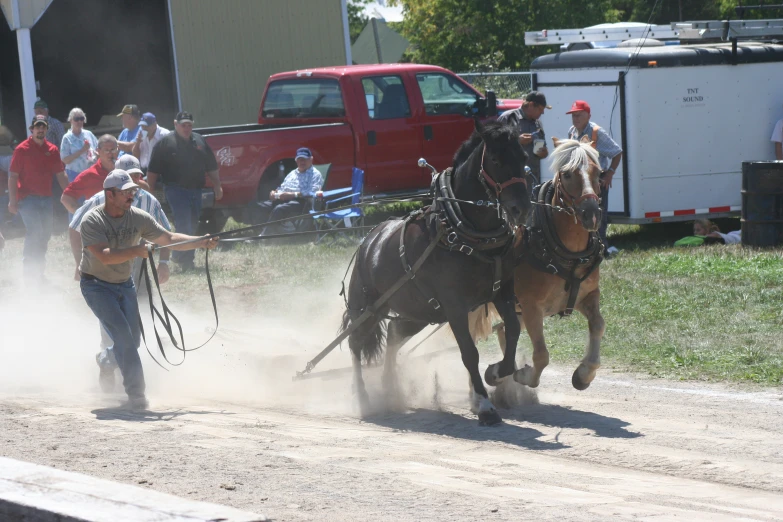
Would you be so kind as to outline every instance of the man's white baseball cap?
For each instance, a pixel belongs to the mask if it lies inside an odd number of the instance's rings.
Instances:
[[[130,174],[135,172],[139,174],[143,174],[139,161],[137,158],[129,154],[125,154],[120,158],[116,161],[115,168],[121,170],[123,170]]]
[[[137,184],[135,184],[129,174],[125,170],[119,169],[113,169],[108,175],[104,181],[103,188],[106,189],[112,189],[125,190],[133,188],[139,188]]]

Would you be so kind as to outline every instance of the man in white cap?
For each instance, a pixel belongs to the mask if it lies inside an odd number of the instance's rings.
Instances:
[[[137,258],[147,258],[150,252],[146,244],[140,244],[141,238],[162,246],[193,240],[193,243],[176,245],[171,248],[181,251],[203,248],[213,249],[217,246],[218,238],[198,237],[169,232],[159,225],[152,216],[145,211],[132,206],[139,187],[125,170],[116,169],[109,174],[104,182],[105,204],[94,208],[85,215],[81,222],[82,256],[80,264],[82,294],[95,315],[108,331],[114,342],[114,354],[123,377],[123,385],[129,398],[128,405],[133,410],[146,410],[149,405],[145,395],[145,384],[142,366],[138,351],[140,340],[140,321],[136,290],[131,275],[132,261]]]
[[[69,226],[69,236],[71,249],[76,265],[75,278],[78,282],[81,278],[79,270],[82,254],[81,223],[85,215],[93,208],[105,204],[105,192],[102,190],[89,199],[79,208],[75,212]],[[101,340],[100,345],[101,351],[95,356],[99,369],[99,383],[103,391],[107,393],[114,391],[115,385],[115,372],[117,365],[113,352],[113,342],[109,334],[104,327],[100,325]],[[141,187],[134,196],[133,206],[148,212],[166,231],[171,231],[171,226],[157,199]],[[116,168],[127,171],[135,183],[139,184],[142,173],[137,159],[130,155],[125,155],[117,161]],[[170,260],[170,250],[166,248],[161,248],[157,267],[159,283],[164,284],[169,280],[170,274],[169,266]],[[140,283],[141,259],[135,259],[132,268],[132,278],[135,284],[139,289]]]

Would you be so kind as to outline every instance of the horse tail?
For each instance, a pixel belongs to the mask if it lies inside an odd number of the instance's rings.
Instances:
[[[349,343],[352,351],[355,351],[355,343],[351,342],[354,338],[360,341],[359,348],[362,359],[364,363],[369,364],[379,362],[383,353],[386,340],[386,321],[383,320],[379,321],[374,317],[370,317],[365,324],[361,325],[356,331],[351,333],[349,337]],[[352,317],[349,309],[346,309],[343,315],[340,334],[351,326]],[[376,321],[374,325],[371,325],[370,321]]]
[[[488,339],[494,332],[493,327],[493,323],[500,319],[500,317],[493,304],[489,304],[480,306],[476,309],[469,313],[468,319],[468,323],[472,339],[476,342]]]

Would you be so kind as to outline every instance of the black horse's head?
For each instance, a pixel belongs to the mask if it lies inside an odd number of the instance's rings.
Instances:
[[[527,155],[518,142],[518,133],[514,127],[494,121],[482,123],[476,117],[474,134],[464,144],[454,157],[454,169],[472,156],[480,161],[478,168],[478,174],[489,193],[491,199],[497,200],[505,211],[510,222],[515,225],[521,225],[525,223],[531,208],[530,196],[524,169],[527,159]]]

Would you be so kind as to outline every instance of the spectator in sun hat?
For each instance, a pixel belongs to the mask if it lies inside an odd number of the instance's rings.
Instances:
[[[613,177],[620,164],[622,156],[622,149],[612,138],[607,131],[591,121],[591,107],[585,100],[576,100],[572,105],[570,110],[565,113],[571,115],[573,124],[568,131],[568,139],[580,140],[585,137],[590,141],[599,154],[599,165],[602,171],[600,181],[601,195],[602,222],[599,232],[606,248],[606,253],[610,255],[619,252],[615,247],[609,246],[606,235],[608,224],[608,211],[609,191],[612,186]]]
[[[139,159],[141,165],[142,171],[146,174],[149,163],[151,152],[155,145],[159,142],[161,138],[167,135],[170,131],[158,125],[155,115],[149,112],[143,114],[140,123],[142,131],[138,133],[133,145],[132,152],[133,156]]]
[[[47,118],[43,115],[35,115],[30,126],[31,136],[15,148],[9,168],[8,180],[9,198],[8,209],[13,214],[20,213],[26,229],[23,251],[23,271],[26,281],[33,283],[43,282],[45,258],[53,225],[52,181],[55,177],[63,190],[68,182],[60,157],[58,148],[45,139],[48,128]]]
[[[322,175],[313,165],[313,155],[309,148],[301,147],[296,151],[295,158],[297,167],[288,174],[281,185],[270,193],[270,199],[260,204],[260,223],[282,220],[305,213],[307,198],[313,198],[316,192],[321,190],[323,183]],[[265,228],[262,234],[270,232]]]
[[[516,128],[519,133],[519,142],[528,156],[527,165],[531,168],[531,173],[534,178],[534,184],[539,184],[541,180],[540,173],[540,161],[548,156],[548,151],[545,140],[545,133],[540,119],[546,109],[552,108],[547,102],[544,94],[538,91],[532,91],[525,96],[522,106],[518,109],[505,112],[497,120],[510,125]]]
[[[65,134],[60,145],[60,152],[61,158],[66,167],[66,173],[70,182],[74,181],[77,175],[87,169],[96,161],[97,157],[98,140],[91,131],[83,128],[86,123],[86,116],[81,108],[75,107],[69,113],[68,120],[71,125],[69,130]]]
[[[178,232],[189,234],[194,233],[199,222],[202,202],[202,190],[205,186],[207,175],[211,181],[216,200],[222,199],[223,193],[216,159],[212,150],[200,134],[193,132],[194,117],[189,111],[182,111],[177,114],[174,123],[175,127],[174,131],[161,138],[152,150],[147,171],[147,181],[152,191],[160,180],[164,185],[166,198],[172,209],[175,225]],[[194,269],[194,252],[174,252],[173,260],[184,270]]]
[[[116,117],[121,118],[123,129],[118,138],[119,153],[118,158],[127,153],[131,153],[133,145],[137,136],[141,129],[140,123],[141,117],[141,113],[137,105],[133,104],[129,104],[124,106],[122,110]]]
[[[65,134],[64,126],[60,121],[49,114],[49,108],[47,102],[40,98],[34,103],[34,111],[35,115],[42,115],[47,119],[48,129],[46,136],[46,140],[58,147],[59,147]]]

